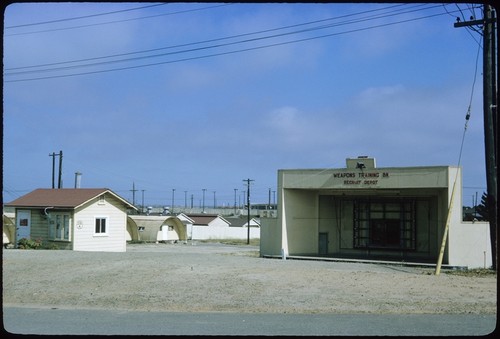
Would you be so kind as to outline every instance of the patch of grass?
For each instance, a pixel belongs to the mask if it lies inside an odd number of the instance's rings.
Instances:
[[[146,241],[138,240],[131,240],[126,242],[128,243],[126,244],[146,244]]]
[[[57,244],[53,243],[48,243],[50,244],[44,244],[42,248],[44,249],[51,250],[59,250],[59,246]]]
[[[207,240],[198,240],[199,242],[212,243],[219,243],[229,245],[247,245],[247,240],[245,239],[209,239]],[[260,239],[250,239],[250,241],[249,245],[252,246],[259,246],[260,244]]]
[[[496,271],[492,269],[472,269],[468,270],[457,270],[447,271],[445,272],[446,274],[463,276],[476,277],[483,277],[492,276],[496,275]]]

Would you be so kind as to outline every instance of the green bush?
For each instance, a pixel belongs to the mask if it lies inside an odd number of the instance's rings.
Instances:
[[[51,250],[59,250],[59,246],[58,245],[54,243],[51,243],[43,247],[46,249]]]
[[[42,245],[42,240],[40,239],[33,240],[25,238],[21,238],[18,242],[18,248],[21,249],[37,249],[41,247]]]

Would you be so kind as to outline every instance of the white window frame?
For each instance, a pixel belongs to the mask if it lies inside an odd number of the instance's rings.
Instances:
[[[108,236],[109,224],[109,217],[107,216],[96,216],[95,215],[94,220],[93,228],[94,236],[100,237],[98,236]],[[101,219],[105,220],[105,231],[103,232],[96,232],[96,224],[97,220],[103,220]]]

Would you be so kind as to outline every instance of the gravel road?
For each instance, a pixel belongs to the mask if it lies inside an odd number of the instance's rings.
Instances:
[[[55,250],[27,250],[3,249],[3,306],[24,306],[90,309],[103,309],[182,312],[313,313],[447,314],[497,314],[497,275],[465,276],[450,274],[444,270],[437,276],[428,268],[372,264],[259,258],[257,246],[210,243],[182,244],[129,244],[125,253],[83,252]]]

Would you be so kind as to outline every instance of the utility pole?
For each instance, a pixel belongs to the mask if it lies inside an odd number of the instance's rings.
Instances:
[[[205,213],[205,193],[206,189],[202,189],[203,193],[202,208],[202,213]]]
[[[63,154],[62,149],[59,154],[59,166],[58,183],[58,187],[59,189],[62,188],[62,162]]]
[[[132,190],[129,191],[132,191],[133,196],[133,200],[132,202],[135,207],[135,192],[139,190],[136,190],[135,187],[135,182],[133,182],[133,186]]]
[[[492,269],[497,270],[497,201],[497,161],[498,155],[497,142],[498,130],[497,107],[497,62],[496,41],[497,37],[496,16],[492,6],[485,4],[483,8],[483,19],[455,23],[454,27],[463,27],[477,25],[482,26],[483,30],[483,103],[484,128],[486,171],[488,208],[489,217],[491,245],[492,255]]]
[[[172,203],[171,214],[173,214],[174,208],[174,198],[175,190],[177,189],[172,189]]]
[[[187,209],[187,191],[184,191],[185,195],[184,193],[185,197],[185,204],[184,208]]]
[[[246,179],[247,187],[247,229],[247,244],[251,243],[250,242],[250,183],[255,180],[247,179]]]
[[[476,190],[475,195],[475,200],[473,204],[474,211],[474,215],[473,219],[476,219],[477,217],[477,196],[478,192]],[[473,198],[474,200],[474,197]]]
[[[234,198],[234,213],[236,216],[237,206],[236,198],[237,196],[237,190],[235,187],[234,192],[235,192],[234,195],[235,193]]]
[[[213,191],[214,198],[213,202],[214,200],[214,209],[216,209],[216,191]]]
[[[58,187],[59,189],[62,188],[62,159],[63,155],[62,150],[58,153],[60,154],[57,154],[54,152],[51,154],[48,155],[52,157],[52,189],[56,188],[55,187],[55,157],[58,156],[59,156],[59,160],[58,179]]]
[[[142,191],[142,201],[141,210],[141,214],[144,213],[144,194],[145,190],[144,189],[140,190]]]
[[[56,188],[55,187],[55,157],[57,156],[54,151],[53,153],[48,155],[52,157],[52,189]]]

